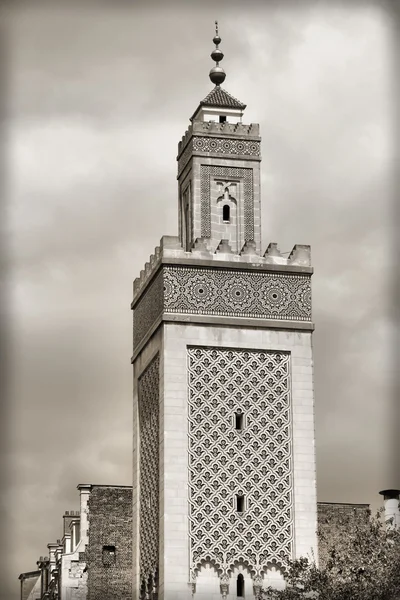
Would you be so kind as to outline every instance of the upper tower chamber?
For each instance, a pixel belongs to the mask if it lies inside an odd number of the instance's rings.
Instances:
[[[246,125],[241,122],[246,105],[239,101],[220,86],[225,79],[225,71],[218,65],[224,56],[219,47],[221,40],[217,31],[213,40],[216,46],[211,56],[217,65],[210,70],[210,79],[215,85],[214,89],[202,100],[191,118],[191,124],[178,146],[179,218],[180,241],[186,250],[190,250],[196,239],[201,238],[211,251],[215,251],[221,239],[226,240],[234,253],[239,253],[246,242],[254,242],[256,251],[260,252],[261,238],[260,205],[260,147],[259,126],[255,124]]]

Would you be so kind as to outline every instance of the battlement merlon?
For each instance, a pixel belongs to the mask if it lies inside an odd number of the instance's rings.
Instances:
[[[134,280],[133,287],[133,300],[131,306],[132,310],[160,268],[160,264],[173,264],[185,266],[196,265],[203,267],[213,267],[218,268],[259,270],[264,272],[301,273],[310,275],[314,272],[311,263],[311,247],[307,245],[296,244],[287,256],[281,254],[276,243],[270,243],[263,255],[256,254],[254,243],[250,241],[245,243],[240,254],[234,254],[227,240],[221,240],[215,252],[211,252],[208,247],[207,239],[197,238],[190,252],[184,251],[178,236],[163,236],[151,257],[141,272],[139,277]]]

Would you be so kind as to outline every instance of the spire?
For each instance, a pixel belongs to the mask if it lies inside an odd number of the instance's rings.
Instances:
[[[219,62],[223,59],[224,55],[218,46],[222,42],[218,32],[218,23],[219,22],[215,21],[215,25],[216,31],[213,41],[215,45],[215,48],[211,54],[211,58],[216,62],[216,66],[211,69],[209,75],[211,81],[217,86],[224,82],[226,76],[225,72],[223,68],[219,66]]]

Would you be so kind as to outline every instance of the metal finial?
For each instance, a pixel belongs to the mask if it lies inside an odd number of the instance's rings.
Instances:
[[[223,59],[224,55],[218,47],[221,42],[218,30],[218,21],[215,21],[215,35],[213,41],[216,47],[211,54],[211,58],[216,62],[216,66],[212,68],[209,75],[211,80],[215,85],[219,86],[224,81],[226,76],[225,72],[223,68],[219,66],[219,62]]]
[[[218,21],[215,21],[215,35],[213,39],[213,41],[218,48],[219,43],[220,45],[221,39],[219,35],[218,25]]]

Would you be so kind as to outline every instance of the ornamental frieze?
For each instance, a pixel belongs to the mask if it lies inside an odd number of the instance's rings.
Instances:
[[[174,316],[174,320],[179,320],[179,314],[186,319],[200,315],[218,318],[237,317],[249,319],[285,321],[292,322],[295,329],[297,323],[311,322],[311,275],[307,273],[288,273],[240,269],[208,268],[194,266],[164,265],[134,307],[134,346],[138,347],[147,335],[162,318]]]
[[[179,159],[178,164],[178,177],[186,165],[192,153],[213,153],[239,156],[260,158],[260,141],[254,140],[236,139],[212,137],[200,136],[194,136],[189,142]]]

